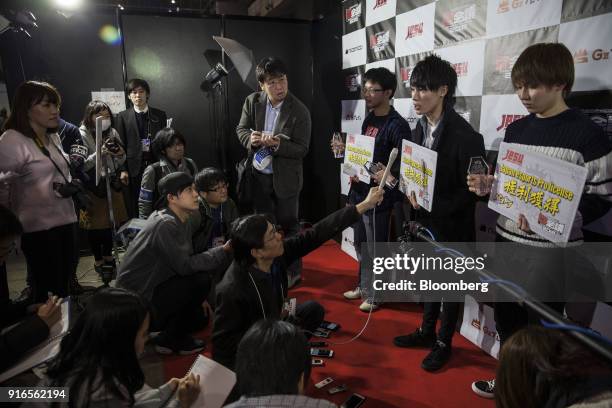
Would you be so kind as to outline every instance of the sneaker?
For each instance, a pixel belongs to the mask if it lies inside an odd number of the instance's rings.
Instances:
[[[170,343],[161,333],[155,340],[155,349],[157,353],[167,355],[175,353],[182,355],[188,355],[197,353],[205,349],[206,343],[202,340],[193,338],[188,336],[175,344]]]
[[[343,296],[347,299],[351,300],[360,299],[361,297],[361,290],[359,286],[352,290],[348,291],[343,293]]]
[[[449,360],[451,355],[451,346],[447,345],[441,341],[438,340],[434,345],[431,352],[426,356],[421,365],[424,370],[431,372],[436,371],[443,367]]]
[[[370,301],[372,300],[370,299],[366,299],[359,307],[359,309],[363,312],[368,312],[377,310],[380,307],[378,303]]]
[[[434,335],[428,335],[423,332],[421,328],[419,328],[414,332],[407,335],[403,335],[395,337],[393,341],[394,345],[398,347],[409,348],[417,347],[430,348],[435,344],[436,340]]]
[[[495,394],[495,379],[487,381],[483,380],[476,381],[472,383],[472,390],[478,395],[484,398],[493,399]]]

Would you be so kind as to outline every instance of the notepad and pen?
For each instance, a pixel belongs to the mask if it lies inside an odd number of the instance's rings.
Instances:
[[[221,408],[236,383],[236,377],[235,373],[222,365],[202,355],[198,355],[196,359],[189,370],[186,375],[192,373],[200,376],[200,393],[197,400],[191,405],[195,407]],[[162,406],[166,406],[171,399],[176,397],[176,391],[170,397]]]
[[[71,303],[70,297],[66,297],[61,304],[61,318],[50,328],[48,337],[40,344],[28,351],[26,355],[12,367],[0,374],[0,383],[1,383],[13,377],[48,361],[52,358],[56,356],[59,351],[61,339],[68,333],[71,317],[70,315]],[[2,331],[4,332],[10,330],[14,325]]]

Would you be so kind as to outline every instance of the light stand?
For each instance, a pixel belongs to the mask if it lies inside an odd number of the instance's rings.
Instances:
[[[221,80],[228,75],[229,71],[221,63],[217,63],[206,75],[204,80],[200,86],[201,90],[205,92],[210,101],[209,106],[209,112],[211,119],[211,133],[212,133],[216,151],[219,152],[222,171],[225,173],[227,169],[227,164],[224,139],[225,127],[227,117],[226,112],[225,94]]]

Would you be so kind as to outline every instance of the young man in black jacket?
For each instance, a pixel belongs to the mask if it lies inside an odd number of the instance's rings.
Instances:
[[[413,104],[416,112],[422,116],[413,132],[413,141],[438,153],[432,211],[428,212],[418,206],[414,191],[408,197],[414,211],[415,220],[431,231],[438,242],[469,242],[475,239],[474,218],[476,196],[469,191],[465,181],[471,157],[485,157],[483,137],[472,128],[452,107],[453,98],[457,84],[457,76],[451,64],[432,54],[418,63],[415,67],[410,78]],[[424,311],[422,325],[414,333],[396,337],[393,343],[399,347],[433,347],[422,363],[422,368],[428,371],[438,370],[447,362],[451,354],[451,344],[461,304],[454,302],[444,302],[439,333],[436,338],[435,331],[436,323],[440,313],[441,301],[424,302]]]
[[[233,369],[238,345],[244,334],[254,323],[263,318],[284,318],[288,315],[282,310],[286,300],[288,283],[287,268],[294,261],[314,250],[338,233],[358,220],[361,215],[378,204],[382,199],[384,193],[376,188],[372,188],[364,201],[355,206],[350,205],[333,213],[317,223],[310,229],[302,233],[284,239],[280,232],[262,215],[252,215],[240,218],[233,223],[230,238],[234,254],[234,261],[217,287],[217,304],[212,338],[214,359],[229,368]],[[313,332],[324,319],[324,308],[312,300],[297,306],[293,321],[306,331]]]

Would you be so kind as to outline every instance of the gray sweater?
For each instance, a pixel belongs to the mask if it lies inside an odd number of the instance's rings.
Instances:
[[[221,246],[202,253],[194,254],[192,244],[191,231],[187,223],[183,223],[168,207],[151,214],[147,220],[145,226],[130,245],[119,268],[116,286],[131,290],[141,295],[145,300],[150,301],[157,286],[176,275],[188,275],[200,272],[207,272],[211,273],[221,269],[225,270],[231,262],[231,255],[225,252]]]

